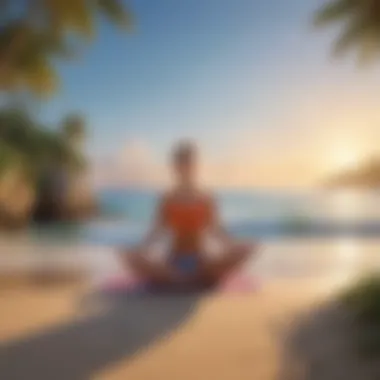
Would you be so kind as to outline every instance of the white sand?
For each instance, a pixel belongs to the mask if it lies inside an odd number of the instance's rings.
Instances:
[[[293,324],[297,325],[299,315],[333,293],[336,285],[349,278],[354,269],[368,268],[374,261],[375,252],[379,246],[377,242],[362,244],[347,241],[340,244],[322,242],[318,245],[307,242],[268,245],[266,253],[257,266],[264,275],[264,285],[261,291],[246,295],[215,295],[198,300],[192,311],[177,327],[169,329],[165,334],[141,346],[134,355],[116,355],[87,375],[94,379],[134,379],[139,380],[160,379],[171,380],[196,378],[201,380],[222,379],[257,380],[286,379],[280,376],[287,344],[286,338]],[[42,334],[48,329],[57,329],[76,320],[89,318],[78,307],[78,301],[88,287],[79,285],[59,285],[52,287],[22,287],[0,289],[0,340],[5,345]],[[82,251],[81,258],[85,257],[86,269],[91,281],[118,271],[117,259],[108,252],[93,249],[86,253]],[[117,336],[117,324],[106,328]],[[154,315],[145,316],[141,314],[141,324],[148,316],[154,322]],[[127,324],[129,309],[121,311],[126,315]],[[137,318],[135,329],[140,329]],[[101,309],[94,313],[108,312]],[[157,319],[161,313],[157,308]],[[321,380],[325,377],[314,377]]]

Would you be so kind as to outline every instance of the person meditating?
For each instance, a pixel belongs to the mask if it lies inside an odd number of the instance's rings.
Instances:
[[[191,142],[183,142],[176,146],[173,153],[172,160],[175,182],[175,187],[166,193],[159,202],[155,220],[151,230],[141,244],[131,251],[127,251],[123,257],[127,266],[131,269],[134,274],[151,284],[168,285],[192,284],[197,285],[213,286],[232,271],[242,265],[255,250],[252,244],[240,243],[233,240],[219,222],[217,205],[212,196],[202,191],[197,185],[198,152],[196,148]],[[166,260],[159,262],[151,260],[149,254],[153,243],[169,233],[171,237],[171,242]],[[205,241],[206,236],[213,237],[218,240],[222,248],[217,257],[209,254]]]

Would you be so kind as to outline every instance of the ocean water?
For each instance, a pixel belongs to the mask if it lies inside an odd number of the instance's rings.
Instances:
[[[261,253],[257,262],[253,261],[246,269],[266,278],[300,278],[318,276],[324,279],[323,284],[338,283],[357,273],[380,268],[380,259],[378,254],[380,247],[380,194],[375,192],[358,192],[286,191],[258,191],[220,191],[216,193],[221,218],[226,227],[236,236],[260,241]],[[82,264],[89,267],[95,282],[122,270],[115,254],[124,246],[136,243],[147,230],[154,214],[159,194],[151,191],[121,190],[111,189],[97,194],[101,212],[98,218],[89,222],[80,224],[58,224],[43,228],[35,227],[29,230],[22,238],[10,239],[2,243],[2,253],[9,251],[10,255],[6,255],[2,258],[9,261],[0,263],[0,268],[18,268],[24,261],[28,266],[32,262],[65,265],[71,260],[74,265]],[[15,251],[20,251],[17,256]]]
[[[304,218],[313,221],[321,220],[333,222],[363,222],[380,221],[380,192],[366,192],[342,191],[338,192],[318,191],[266,191],[242,191],[220,191],[214,193],[220,208],[221,217],[226,223],[246,221],[292,221]],[[151,191],[109,190],[99,193],[99,200],[103,214],[127,219],[133,222],[144,223],[150,220],[154,212],[159,193]]]
[[[245,191],[220,191],[215,193],[220,211],[220,218],[228,229],[234,234],[241,237],[268,240],[291,238],[316,238],[364,237],[380,238],[380,192],[372,192],[282,191],[263,191],[247,190]],[[100,216],[94,220],[83,224],[62,224],[52,225],[46,228],[36,227],[29,230],[29,235],[36,240],[49,240],[64,243],[76,242],[111,246],[134,243],[147,231],[155,212],[159,193],[148,190],[130,190],[110,189],[98,193],[98,200],[100,207]]]
[[[245,191],[220,191],[215,193],[220,210],[221,219],[230,231],[239,236],[266,239],[274,239],[290,237],[338,237],[343,236],[380,237],[380,192],[365,192],[299,191],[263,191],[247,190]],[[109,244],[128,242],[141,235],[148,227],[154,215],[159,194],[153,191],[119,190],[111,190],[99,192],[99,201],[102,217],[95,221],[82,226],[79,236],[91,241]]]

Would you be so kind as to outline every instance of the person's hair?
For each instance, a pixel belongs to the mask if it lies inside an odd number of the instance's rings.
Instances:
[[[195,144],[190,141],[185,140],[187,141],[182,141],[177,144],[174,149],[173,154],[173,160],[175,163],[188,162],[192,160],[196,157],[197,153],[197,149]]]

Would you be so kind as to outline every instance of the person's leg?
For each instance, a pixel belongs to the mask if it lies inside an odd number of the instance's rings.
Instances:
[[[201,262],[200,275],[200,280],[210,284],[215,284],[232,271],[237,269],[246,262],[248,258],[257,253],[257,246],[253,244],[241,243],[237,243],[231,247],[216,258],[211,258],[203,257]]]
[[[122,258],[123,262],[134,274],[143,279],[149,282],[163,284],[167,284],[176,282],[180,280],[180,277],[175,268],[165,261],[159,262],[155,262],[149,259],[147,252],[137,249],[133,249],[131,250],[124,250]]]

